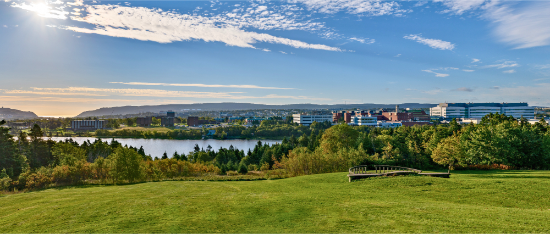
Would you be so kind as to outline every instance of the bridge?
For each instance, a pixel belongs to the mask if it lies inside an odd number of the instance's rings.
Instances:
[[[375,170],[369,170],[369,167],[366,165],[359,165],[361,166],[356,166],[349,169],[348,177],[350,182],[355,179],[374,177],[385,176],[390,176],[405,175],[414,174],[428,176],[436,177],[449,178],[451,173],[422,173],[422,171],[417,169],[405,167],[386,165],[374,165]]]

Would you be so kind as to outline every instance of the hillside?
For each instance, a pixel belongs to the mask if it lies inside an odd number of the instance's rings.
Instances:
[[[84,117],[112,115],[137,114],[147,112],[157,112],[171,110],[177,111],[192,110],[192,109],[205,111],[208,110],[214,111],[227,110],[240,110],[263,109],[337,109],[341,108],[345,109],[350,108],[372,109],[377,108],[395,108],[395,104],[342,104],[328,105],[306,104],[273,105],[245,103],[199,103],[195,104],[174,104],[150,106],[135,106],[109,107],[101,108],[96,110],[86,111],[75,117]],[[436,104],[403,103],[405,104],[399,104],[401,108],[428,108],[436,106]]]
[[[550,191],[550,171],[457,171],[448,179],[417,176],[374,178],[349,183],[345,173],[322,174],[278,180],[226,182],[200,181],[176,181],[154,182],[114,186],[87,186],[52,189],[0,197],[0,233],[55,232],[113,232],[117,233],[152,232],[252,232],[256,233],[289,232],[297,233],[314,232],[355,232],[402,233],[406,232],[431,233],[441,232],[456,233],[550,232],[550,200],[546,198]]]
[[[22,111],[14,109],[7,108],[1,107],[0,110],[0,120],[5,119],[5,120],[22,119],[31,119],[38,118],[38,117],[35,113],[28,111]]]

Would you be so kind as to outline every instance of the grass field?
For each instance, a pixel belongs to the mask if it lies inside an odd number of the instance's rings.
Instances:
[[[211,232],[466,232],[550,232],[550,171],[459,171],[453,173],[450,179],[410,176],[374,178],[349,182],[346,173],[339,173],[305,176],[279,180],[224,182],[198,181],[167,181],[118,186],[89,186],[52,189],[0,197],[0,232]]]

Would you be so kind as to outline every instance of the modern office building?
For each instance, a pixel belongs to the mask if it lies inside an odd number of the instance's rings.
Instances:
[[[73,120],[71,123],[71,128],[74,130],[91,130],[104,129],[106,126],[106,121],[104,120]]]
[[[528,106],[528,103],[440,103],[439,105],[430,109],[430,116],[433,117],[445,119],[460,118],[481,118],[488,114],[493,113],[493,114],[498,113],[517,118],[523,117],[527,119],[533,119],[535,111],[533,107]]]
[[[314,122],[322,123],[323,122],[331,122],[332,124],[333,116],[334,115],[313,115],[297,114],[293,114],[293,122],[302,125],[308,126]]]

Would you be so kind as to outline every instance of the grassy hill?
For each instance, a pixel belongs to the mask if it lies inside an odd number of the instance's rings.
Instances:
[[[550,232],[550,171],[467,171],[454,173],[449,179],[414,176],[387,178],[372,178],[349,183],[345,173],[339,173],[305,176],[280,180],[231,182],[191,181],[166,181],[117,186],[89,186],[60,188],[0,197],[0,232],[228,232],[546,232]]]

